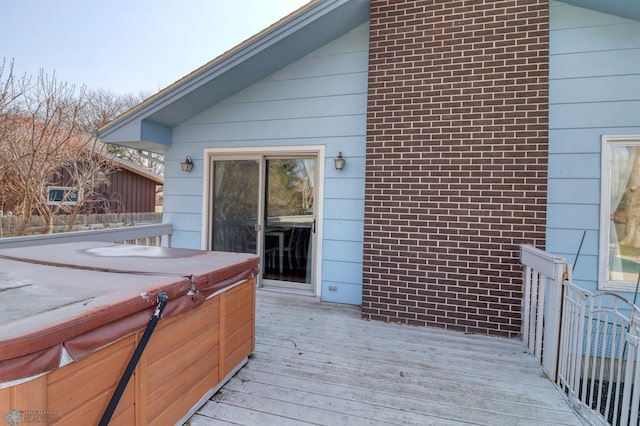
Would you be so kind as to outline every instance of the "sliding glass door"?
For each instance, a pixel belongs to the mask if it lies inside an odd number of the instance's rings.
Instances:
[[[294,156],[257,155],[247,159],[238,158],[212,159],[211,168],[211,192],[210,249],[218,251],[255,253],[261,256],[260,285],[296,290],[313,291],[312,284],[316,218],[316,157],[306,155]]]

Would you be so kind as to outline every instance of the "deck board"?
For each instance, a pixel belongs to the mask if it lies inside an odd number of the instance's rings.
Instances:
[[[259,290],[257,299],[256,348],[246,365],[190,419],[190,425],[294,425],[315,424],[338,425],[446,425],[450,424],[517,425],[581,425],[580,421],[526,350],[520,341],[417,327],[361,320],[359,307],[319,302],[310,297]]]

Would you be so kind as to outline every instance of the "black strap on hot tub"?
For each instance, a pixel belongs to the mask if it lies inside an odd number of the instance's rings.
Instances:
[[[125,370],[103,415],[99,424],[101,426],[107,426],[121,398],[143,352],[168,301],[168,297],[167,293],[163,291],[158,294],[158,304],[133,354]]]

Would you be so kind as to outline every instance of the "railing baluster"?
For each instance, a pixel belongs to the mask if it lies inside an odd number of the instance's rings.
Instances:
[[[529,326],[529,343],[528,345],[533,355],[537,358],[537,354],[535,350],[535,344],[537,336],[536,328],[538,312],[537,313],[538,290],[540,283],[540,274],[534,270],[533,275],[533,281],[531,301],[531,310]]]
[[[577,380],[580,376],[579,370],[580,366],[580,361],[582,354],[582,334],[584,331],[584,320],[586,312],[584,304],[579,304],[574,311],[572,317],[574,327],[572,327],[571,358],[570,380],[572,392],[576,399],[580,399],[579,388],[579,381]]]
[[[593,342],[594,323],[593,319],[588,318],[584,320],[587,324],[586,337],[583,366],[582,370],[581,383],[582,390],[581,391],[583,404],[589,397],[593,398],[594,381],[589,379],[589,374],[595,367],[595,363],[588,362],[592,356],[592,346],[597,347],[597,341]],[[599,322],[596,321],[595,328],[599,329]],[[594,368],[588,368],[593,363]],[[586,392],[589,388],[590,392]]]
[[[530,345],[529,328],[531,312],[530,308],[531,306],[532,278],[533,269],[529,265],[525,265],[525,273],[523,285],[524,285],[523,294],[523,309],[522,326],[523,340],[529,347],[531,349]]]
[[[558,362],[559,366],[558,377],[558,382],[561,386],[563,390],[567,388],[568,384],[569,360],[569,347],[571,327],[571,314],[573,307],[571,288],[566,285],[563,289],[563,301],[562,316],[565,320],[561,323],[561,330],[560,353]]]
[[[624,326],[620,317],[616,315],[611,316],[612,325],[611,344],[611,352],[610,357],[612,361],[614,374],[613,376],[616,380],[609,380],[613,398],[607,398],[612,400],[613,415],[612,422],[614,424],[618,424],[620,403],[621,388],[623,385],[622,381],[623,375],[624,355],[623,353],[624,341],[620,341],[621,337],[623,340],[626,333],[622,332]],[[618,300],[614,300],[614,312],[618,312]],[[617,333],[619,329],[621,332]]]
[[[604,339],[608,332],[608,322],[603,322],[602,332],[598,336],[599,343],[600,347],[599,364],[599,369],[600,373],[598,377],[597,400],[597,404],[595,408],[595,411],[599,412],[603,409],[602,404],[603,395],[605,392],[605,373],[607,369],[607,347],[606,342]],[[606,411],[606,403],[604,408]]]
[[[537,297],[536,312],[536,334],[535,351],[535,355],[538,360],[542,360],[543,336],[543,324],[544,314],[545,304],[544,306],[545,298],[545,287],[548,280],[546,276],[539,275],[539,289]]]
[[[630,420],[628,424],[637,425],[639,420],[638,418],[640,409],[640,350],[638,350],[638,345],[640,336],[639,329],[638,316],[632,313],[630,316],[630,329],[628,334],[629,348],[629,352],[627,358],[627,377],[624,381],[632,387],[633,392],[623,405],[622,409],[625,413],[630,412]],[[634,407],[638,407],[638,409],[630,409]]]

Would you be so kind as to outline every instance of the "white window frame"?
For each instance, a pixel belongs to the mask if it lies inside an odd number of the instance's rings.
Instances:
[[[609,275],[609,261],[610,219],[610,210],[611,198],[610,194],[611,184],[611,148],[618,146],[628,146],[633,145],[640,146],[640,135],[603,135],[601,138],[601,180],[600,203],[600,230],[599,234],[600,238],[599,249],[599,275],[598,286],[600,290],[625,291],[634,291],[636,286],[636,281],[613,281],[608,279]]]
[[[77,205],[79,200],[81,199],[81,194],[78,188],[74,187],[58,186],[47,186],[47,205],[63,205],[61,206]],[[63,193],[61,200],[51,200],[51,192],[58,192],[62,191]]]

